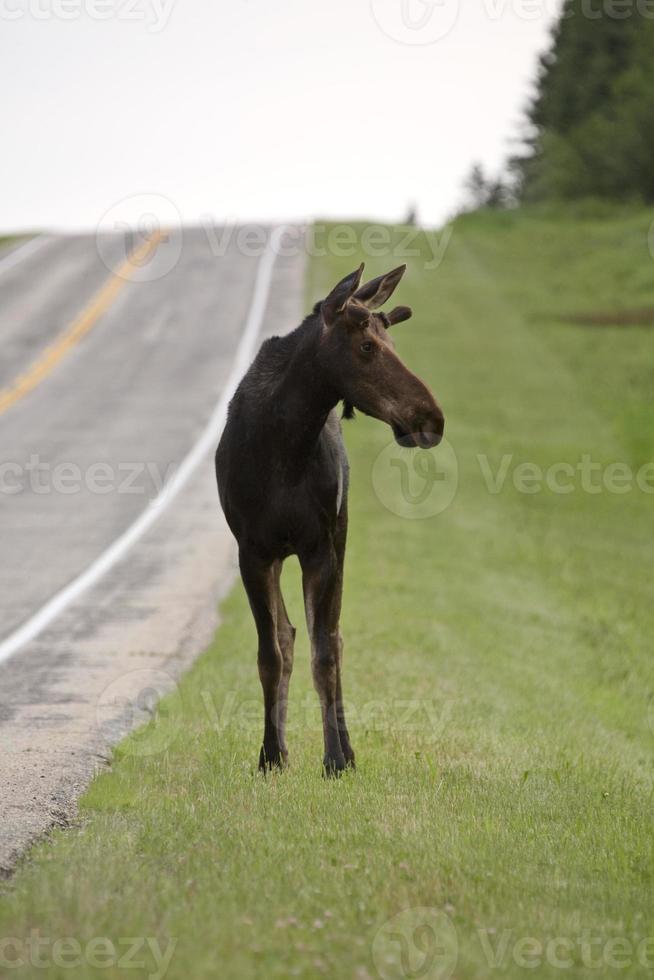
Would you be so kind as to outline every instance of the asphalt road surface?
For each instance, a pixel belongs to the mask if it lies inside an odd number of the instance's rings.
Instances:
[[[187,229],[139,242],[120,236],[43,237],[0,257],[0,873],[9,873],[29,844],[54,825],[65,825],[75,814],[75,800],[99,767],[106,764],[112,743],[150,712],[154,697],[164,693],[209,640],[217,622],[216,603],[234,578],[235,550],[218,505],[212,456],[226,397],[264,335],[287,332],[301,318],[303,261],[298,229],[288,232],[296,248],[274,249],[270,229],[267,249],[243,248],[239,236],[214,229]]]

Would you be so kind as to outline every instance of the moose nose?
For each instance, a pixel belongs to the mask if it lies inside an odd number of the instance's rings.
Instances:
[[[439,410],[427,419],[422,421],[415,429],[419,443],[422,448],[432,448],[438,446],[442,440],[444,431],[445,420],[442,412]]]

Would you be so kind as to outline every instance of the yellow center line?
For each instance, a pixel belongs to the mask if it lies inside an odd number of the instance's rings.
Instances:
[[[104,284],[69,326],[61,332],[52,344],[48,345],[26,371],[17,377],[13,383],[0,391],[0,415],[38,385],[44,378],[48,376],[69,350],[75,346],[91,329],[97,321],[108,309],[124,286],[133,276],[137,269],[144,265],[156,249],[165,234],[159,230],[151,235],[148,239],[132,251],[119,268]]]

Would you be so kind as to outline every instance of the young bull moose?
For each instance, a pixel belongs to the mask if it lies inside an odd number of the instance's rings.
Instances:
[[[322,709],[325,772],[331,776],[355,764],[344,713],[341,678],[342,644],[339,628],[347,522],[348,463],[335,406],[343,400],[347,418],[357,409],[390,425],[400,446],[436,447],[444,431],[444,415],[425,385],[406,368],[395,353],[387,328],[412,316],[409,307],[397,307],[387,314],[374,312],[390,297],[405,271],[405,265],[360,286],[363,266],[343,279],[293,333],[265,341],[229,406],[228,420],[216,454],[216,468],[220,498],[228,524],[238,542],[240,570],[258,632],[258,668],[264,696],[264,734],[258,767],[263,770],[284,765],[288,757],[285,730],[295,631],[288,618],[280,587],[281,564],[289,555],[297,555],[301,564],[305,609],[312,650],[312,672]]]

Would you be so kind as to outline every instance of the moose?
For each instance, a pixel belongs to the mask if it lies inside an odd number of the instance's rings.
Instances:
[[[341,673],[343,646],[339,628],[347,529],[348,463],[336,407],[343,401],[343,417],[352,418],[354,409],[389,424],[400,446],[429,448],[440,444],[444,429],[444,414],[425,384],[404,365],[395,352],[388,329],[412,316],[411,308],[399,306],[386,313],[376,311],[390,298],[406,269],[404,265],[361,285],[364,264],[341,280],[292,333],[265,341],[230,402],[227,421],[216,454],[216,472],[220,499],[227,522],[238,544],[240,570],[258,634],[258,667],[264,702],[264,732],[258,767],[265,771],[287,765],[286,718],[296,630],[289,620],[279,583],[284,559],[295,554],[301,564],[305,611],[312,652],[312,672],[321,707],[324,739],[323,774],[334,777],[356,762],[344,714]]]

